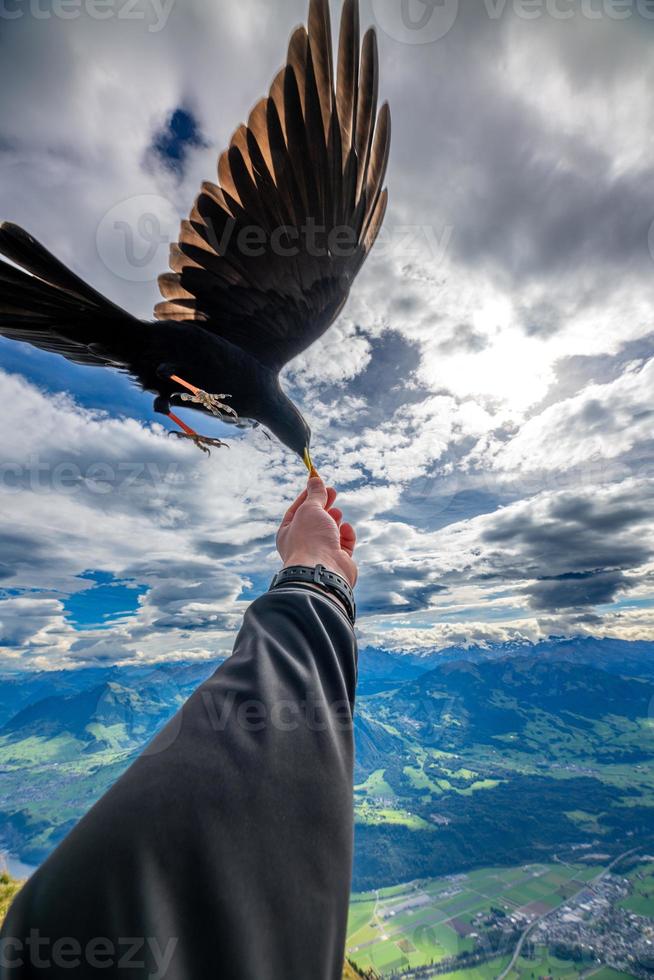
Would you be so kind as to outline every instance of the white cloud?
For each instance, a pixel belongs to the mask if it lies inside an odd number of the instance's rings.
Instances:
[[[494,468],[512,473],[533,470],[566,470],[591,464],[589,478],[598,483],[602,461],[613,461],[630,453],[638,446],[651,445],[653,440],[651,394],[654,389],[654,358],[645,364],[631,365],[616,381],[601,385],[589,385],[577,395],[550,406],[524,423],[514,438],[486,456],[485,462]]]
[[[392,651],[425,655],[452,647],[467,648],[475,646],[485,647],[494,644],[527,640],[534,642],[542,638],[542,633],[536,620],[525,620],[518,625],[467,621],[461,624],[439,624],[423,628],[413,628],[409,625],[403,628],[382,628],[376,629],[372,626],[365,625],[359,630],[361,645],[370,645]]]
[[[592,377],[596,364],[651,332],[654,321],[654,267],[646,244],[654,182],[650,159],[652,54],[647,37],[627,23],[490,21],[478,4],[462,5],[460,24],[436,46],[406,46],[380,34],[383,93],[393,104],[395,137],[389,179],[391,198],[386,240],[368,262],[338,325],[285,372],[312,422],[317,459],[360,532],[362,634],[399,650],[536,635],[550,628],[652,637],[651,613],[625,606],[626,597],[646,603],[651,536],[650,489],[652,361],[624,367],[610,380]],[[15,376],[2,373],[0,584],[27,592],[0,601],[7,662],[19,656],[38,666],[94,660],[205,657],[228,650],[245,603],[238,596],[276,565],[271,542],[277,520],[303,482],[297,461],[253,435],[206,460],[153,425],[84,408],[71,395],[50,396]],[[165,28],[152,32],[152,20],[7,21],[1,40],[3,100],[0,115],[1,216],[22,223],[99,288],[137,314],[148,318],[158,295],[153,276],[166,268],[167,242],[161,242],[148,281],[130,282],[120,275],[120,238],[98,253],[96,236],[106,214],[127,198],[159,196],[158,216],[168,237],[176,230],[170,212],[186,214],[203,178],[214,179],[216,156],[281,64],[290,28],[306,16],[306,0],[246,0],[230,7],[190,0],[174,4]],[[61,599],[90,586],[78,576],[90,567],[133,579],[147,589],[136,612],[107,630],[71,629]],[[190,105],[212,145],[191,151],[181,182],[145,164],[151,141],[174,107]],[[581,580],[574,597],[600,621],[585,626],[575,610],[551,608],[556,576],[591,575],[595,592]],[[404,339],[407,369],[400,381],[376,357],[393,334]],[[582,360],[587,367],[584,379],[558,395],[561,365]],[[541,65],[538,87],[532,84],[534,63]]]
[[[269,546],[280,515],[303,483],[298,465],[278,449],[266,456],[253,452],[247,441],[235,441],[229,451],[229,465],[216,453],[208,460],[191,446],[167,439],[161,427],[147,428],[130,419],[119,420],[81,409],[70,398],[48,397],[19,378],[0,373],[6,404],[6,426],[0,477],[3,588],[37,589],[69,595],[91,586],[79,577],[86,569],[98,569],[133,580],[150,589],[137,614],[115,637],[117,660],[129,649],[136,655],[158,656],[172,646],[180,652],[197,646],[200,632],[207,649],[224,649],[244,607],[237,600],[253,567],[272,571]],[[50,637],[52,659],[58,658],[79,636],[63,622],[61,603],[49,598],[8,598],[0,606],[7,640],[41,648]],[[297,470],[297,486],[280,489],[280,475]],[[191,643],[184,633],[190,629],[196,631]],[[227,542],[227,558],[219,557]]]

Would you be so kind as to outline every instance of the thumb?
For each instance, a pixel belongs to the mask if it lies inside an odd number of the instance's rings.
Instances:
[[[309,479],[307,485],[307,499],[315,503],[319,503],[323,508],[327,505],[328,495],[327,489],[321,477],[315,472]]]

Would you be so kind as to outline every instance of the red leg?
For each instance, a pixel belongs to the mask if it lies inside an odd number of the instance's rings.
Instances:
[[[184,433],[190,437],[193,437],[198,435],[193,429],[188,426],[180,419],[172,413],[168,413],[168,417],[178,426],[182,429]]]
[[[229,448],[228,444],[224,443],[219,439],[201,436],[175,415],[169,412],[168,416],[182,431],[178,433],[170,433],[182,438],[188,438],[200,449],[210,455],[210,447],[220,448],[222,447]]]
[[[170,379],[186,388],[195,395],[199,395],[200,389],[176,375],[171,375]]]

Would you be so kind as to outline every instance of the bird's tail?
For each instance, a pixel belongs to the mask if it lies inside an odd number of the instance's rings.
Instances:
[[[72,272],[23,229],[7,221],[0,224],[0,253],[14,264],[0,260],[0,335],[28,343],[45,350],[60,354],[77,363],[95,364],[122,363],[116,352],[118,336],[126,328],[137,326],[138,322],[95,290]]]

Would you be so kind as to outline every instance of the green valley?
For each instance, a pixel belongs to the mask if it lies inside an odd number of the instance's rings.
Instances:
[[[654,913],[654,862],[640,859],[654,853],[654,682],[649,645],[581,644],[578,659],[572,643],[533,650],[466,651],[426,661],[375,650],[362,650],[355,727],[355,856],[348,954],[362,975],[419,977],[444,974],[486,980],[507,972],[509,978],[598,976],[600,980],[617,980],[624,951],[613,946],[591,954],[595,932],[632,935],[632,947],[648,934]],[[216,664],[200,663],[0,677],[0,850],[37,865],[127,766]],[[635,863],[593,883],[617,858],[638,848]],[[641,961],[628,967],[629,976],[647,976]],[[584,949],[572,940],[576,934],[586,936]],[[601,669],[588,661],[596,655]]]
[[[433,879],[422,879],[398,886],[352,895],[347,942],[347,959],[363,975],[375,978],[398,977],[412,978],[442,976],[449,980],[461,977],[470,980],[530,980],[535,977],[571,978],[596,977],[600,980],[617,980],[621,977],[645,977],[650,973],[654,918],[646,916],[631,917],[621,909],[639,897],[638,883],[648,878],[652,867],[634,855],[635,869],[625,877],[624,859],[608,866],[596,864],[593,855],[577,856],[577,864],[558,859],[555,863],[489,868]]]

